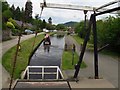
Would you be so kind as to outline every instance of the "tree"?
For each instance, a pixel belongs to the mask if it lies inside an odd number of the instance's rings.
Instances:
[[[104,44],[109,44],[109,49],[112,50],[119,52],[120,52],[119,49],[120,51],[120,36],[119,38],[120,32],[120,27],[119,29],[120,22],[120,18],[118,17],[112,17],[110,16],[108,17],[103,20],[99,20],[97,21],[97,25],[98,39],[98,44],[100,47],[106,45]]]
[[[6,10],[2,13],[2,23],[6,23],[8,20],[8,19],[12,17],[12,12],[8,9]]]
[[[75,28],[75,32],[82,38],[84,38],[86,34],[86,31],[84,27],[84,21],[81,21],[81,22],[77,24]]]
[[[56,27],[57,30],[65,30],[66,29],[65,25],[61,24],[58,24]]]
[[[36,20],[40,19],[39,18],[39,14],[36,14],[35,17]]]
[[[12,13],[13,14],[12,17],[14,20],[15,10],[14,3],[10,8],[10,10]]]
[[[46,22],[44,18],[41,24],[41,29],[46,28]]]
[[[14,13],[15,17],[13,17],[17,20],[20,20],[21,16],[21,12],[19,6],[18,6],[15,11],[15,15]]]
[[[9,8],[9,4],[6,2],[2,2],[2,12],[3,12]]]
[[[11,29],[14,29],[15,27],[11,22],[7,22],[6,26]]]
[[[25,16],[26,22],[30,22],[32,19],[32,10],[33,6],[32,8],[32,2],[31,1],[27,1],[25,5]]]
[[[50,24],[52,24],[52,19],[53,18],[49,17],[48,22]]]
[[[34,21],[33,19],[33,24],[35,27],[35,31],[37,31],[41,28],[41,24],[42,22],[39,18],[39,14],[36,14],[35,17]]]

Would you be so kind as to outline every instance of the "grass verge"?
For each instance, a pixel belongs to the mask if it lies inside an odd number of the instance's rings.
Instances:
[[[82,44],[83,46],[84,39],[80,38],[78,35],[75,35],[72,37],[76,40],[78,44]],[[94,49],[93,44],[92,44],[88,42],[87,45],[87,49],[92,50]]]
[[[19,78],[20,78],[21,72],[27,67],[28,63],[29,56],[31,52],[32,47],[34,39],[34,38],[35,37],[31,38],[22,42],[21,45],[21,49],[18,54],[16,65],[14,76],[14,79]],[[10,74],[11,75],[12,70],[13,66],[14,58],[16,50],[16,46],[13,47],[4,54],[2,58],[2,64],[5,68]],[[36,41],[34,49],[36,47],[43,38],[44,35],[40,35],[36,37]]]
[[[73,54],[72,56],[72,51],[64,51],[62,57],[62,69],[65,70],[74,69],[74,65],[77,64],[77,63],[79,59],[79,57],[77,53],[75,51],[74,60],[74,64],[72,66],[72,60]],[[88,66],[83,62],[82,61],[81,68],[86,68]]]

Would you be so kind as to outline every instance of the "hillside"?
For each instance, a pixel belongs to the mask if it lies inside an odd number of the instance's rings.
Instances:
[[[79,22],[75,22],[72,21],[64,23],[65,26],[71,27],[75,27],[75,25]]]

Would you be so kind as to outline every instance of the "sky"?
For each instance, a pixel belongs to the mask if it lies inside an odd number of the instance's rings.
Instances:
[[[72,21],[81,22],[79,21],[84,20],[84,15],[83,11],[74,10],[58,9],[48,8],[44,8],[43,11],[41,19],[45,19],[47,21],[50,16],[52,19],[53,24],[65,23],[66,22]],[[114,0],[46,0],[46,3],[50,3],[63,4],[67,4],[76,5],[85,6],[100,7],[100,6],[112,1]],[[33,8],[33,12],[32,16],[34,17],[36,14],[40,14],[41,10],[40,5],[40,3],[43,3],[43,0],[31,0]],[[11,0],[6,0],[10,6],[13,4],[15,5],[15,7],[19,6],[20,8],[23,7],[25,8],[25,2],[26,4],[27,0],[17,0],[19,1]],[[107,15],[98,16],[97,19],[106,18],[104,17],[111,15],[109,14],[105,14]],[[89,19],[91,14],[94,12],[88,12],[87,15],[87,19]],[[117,5],[119,4],[115,4],[113,7]],[[109,6],[108,8],[110,8]]]

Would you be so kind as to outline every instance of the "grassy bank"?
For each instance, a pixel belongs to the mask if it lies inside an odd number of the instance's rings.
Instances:
[[[63,52],[62,61],[62,68],[63,70],[74,69],[74,65],[77,64],[77,63],[79,59],[79,57],[77,53],[75,53],[74,58],[74,64],[72,66],[72,56],[73,58],[72,53],[71,51],[65,51]],[[84,68],[88,66],[84,63],[84,62],[81,64],[81,68]]]
[[[81,45],[82,43],[83,45],[84,39],[80,38],[78,35],[74,35],[73,37],[78,43],[79,44]],[[87,45],[87,49],[92,50],[93,50],[94,47],[92,46],[94,45],[88,42]]]
[[[15,80],[17,78],[21,78],[20,77],[21,72],[25,69],[28,63],[29,56],[31,52],[32,47],[34,39],[34,38],[34,37],[27,40],[22,42],[21,45],[21,49],[18,54],[16,65],[14,76]],[[11,74],[14,60],[14,58],[16,50],[16,46],[13,47],[4,54],[2,58],[2,63],[3,65],[10,74]],[[36,47],[43,38],[44,35],[40,35],[36,37],[36,41],[34,49]]]

